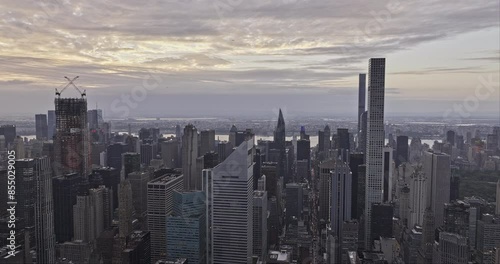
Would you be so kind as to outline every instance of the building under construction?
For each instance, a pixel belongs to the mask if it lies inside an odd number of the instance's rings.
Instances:
[[[83,93],[75,86],[73,82],[76,78],[72,80],[65,78],[70,81],[60,92],[56,91],[55,107],[56,121],[56,132],[54,145],[55,149],[55,158],[54,169],[57,176],[75,172],[87,178],[91,168],[89,133],[87,122],[87,103],[85,91]],[[69,85],[73,85],[81,94],[81,98],[61,98],[61,94]]]

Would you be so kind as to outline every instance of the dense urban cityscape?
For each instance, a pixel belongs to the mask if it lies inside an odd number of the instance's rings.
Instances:
[[[500,255],[500,128],[495,120],[481,120],[476,124],[447,120],[439,122],[398,120],[390,123],[384,120],[386,58],[371,58],[366,74],[359,74],[357,120],[323,118],[289,120],[280,108],[273,119],[184,118],[148,118],[105,120],[102,109],[91,109],[87,104],[87,93],[79,89],[74,79],[67,78],[68,84],[55,93],[54,110],[35,115],[33,120],[4,120],[0,126],[1,234],[0,263],[131,263],[179,264],[184,263],[308,263],[312,264],[333,263],[499,263]],[[66,89],[75,89],[81,97],[64,97]]]
[[[0,264],[500,264],[500,0],[55,0],[19,1],[0,0]]]

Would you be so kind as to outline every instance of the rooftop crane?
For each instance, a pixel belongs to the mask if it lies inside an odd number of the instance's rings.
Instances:
[[[63,88],[61,91],[58,91],[57,87],[55,90],[57,92],[55,92],[58,97],[60,97],[63,91],[69,87],[71,85],[79,92],[82,97],[85,97],[86,95],[86,90],[83,90],[83,92],[75,85],[74,81],[80,77],[78,76],[77,76],[72,79],[71,79],[66,76],[63,77],[68,80],[68,82]]]

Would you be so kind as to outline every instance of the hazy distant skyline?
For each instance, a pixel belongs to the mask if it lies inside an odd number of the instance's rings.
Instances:
[[[473,2],[462,0],[449,1],[431,0],[426,1],[312,0],[241,1],[227,0],[170,0],[120,1],[102,0],[72,1],[68,0],[12,1],[0,0],[0,93],[0,113],[40,113],[53,108],[54,89],[66,84],[63,77],[81,76],[77,84],[87,91],[90,109],[97,103],[108,116],[121,116],[118,105],[111,107],[111,103],[120,99],[122,94],[131,94],[135,86],[141,86],[144,79],[162,80],[129,113],[133,116],[213,115],[219,113],[269,113],[278,107],[286,107],[290,113],[355,115],[357,110],[357,75],[367,71],[368,58],[387,57],[386,96],[386,109],[388,116],[408,113],[440,115],[474,95],[476,87],[481,84],[480,78],[493,80],[496,90],[487,94],[471,112],[471,116],[498,115],[500,100],[498,88],[500,65],[500,9],[498,0],[481,0]],[[76,96],[71,87],[62,96]]]

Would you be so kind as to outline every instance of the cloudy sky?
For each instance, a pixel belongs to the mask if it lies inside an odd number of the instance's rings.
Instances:
[[[369,57],[387,57],[386,92],[386,108],[388,115],[422,114],[439,115],[467,103],[466,110],[473,115],[498,115],[499,111],[500,20],[498,0],[334,0],[62,0],[18,1],[0,0],[0,114],[43,112],[53,107],[54,89],[65,86],[65,77],[80,76],[76,84],[87,91],[89,102],[92,106],[98,103],[107,116],[135,115],[171,116],[252,113],[271,113],[277,107],[285,107],[289,113],[323,113],[331,115],[356,115],[358,73],[366,72]],[[76,96],[71,87],[62,96]]]

